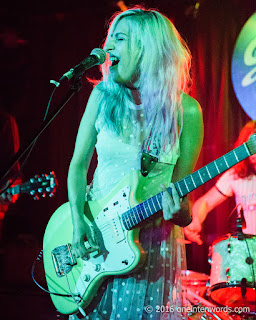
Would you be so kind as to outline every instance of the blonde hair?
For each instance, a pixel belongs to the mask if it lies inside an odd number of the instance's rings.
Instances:
[[[153,126],[151,138],[155,143],[158,149],[164,148],[169,144],[174,144],[178,137],[178,117],[182,117],[181,92],[187,92],[190,81],[189,75],[191,56],[188,48],[171,21],[165,16],[155,10],[147,10],[141,7],[135,7],[121,13],[115,14],[112,18],[103,49],[106,46],[113,31],[120,20],[126,18],[129,28],[129,45],[132,51],[139,46],[139,57],[130,57],[137,60],[133,62],[138,64],[137,72],[138,80],[138,85],[145,116],[145,128]],[[103,78],[98,87],[102,90],[103,94],[101,105],[101,109],[105,118],[105,122],[119,134],[123,132],[123,122],[126,118],[127,124],[131,123],[131,116],[128,105],[129,100],[128,95],[128,90],[124,85],[115,83],[111,78],[109,71],[109,67],[111,63],[108,57],[102,68]]]

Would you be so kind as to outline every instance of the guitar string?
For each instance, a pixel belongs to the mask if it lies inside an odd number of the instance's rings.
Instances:
[[[155,197],[158,202],[159,196],[161,199],[162,191],[156,195],[139,204],[123,213],[119,217],[111,218],[117,221],[121,218],[123,220],[128,224],[131,224],[132,227],[138,224],[135,217],[139,217],[139,223],[142,221],[139,216],[141,214],[144,220],[150,217],[152,214],[144,218],[142,209],[153,209],[149,202],[151,200],[153,204],[153,198]],[[234,166],[236,164],[240,162],[244,159],[238,161],[234,164],[232,163],[230,167],[227,160],[234,159],[234,152],[238,158],[244,155],[246,149],[244,145],[242,145],[237,148],[229,152],[223,156],[211,162],[207,165],[196,171],[187,177],[184,178],[177,182],[178,183],[183,181],[187,179],[193,175],[198,173],[202,170],[207,168],[206,167],[218,165],[219,166],[226,160],[225,164],[227,168],[220,172],[220,174]],[[204,181],[197,177],[193,177],[194,181],[197,186],[196,188],[200,186],[211,179],[213,178],[208,174],[207,180]],[[102,229],[107,228],[111,225],[110,222],[105,223],[100,226],[104,228]],[[186,187],[187,191],[192,192],[195,188],[190,189]],[[135,225],[132,219],[135,219]],[[144,206],[148,203],[148,207]],[[246,155],[248,154],[246,151]],[[131,216],[134,215],[134,217]]]

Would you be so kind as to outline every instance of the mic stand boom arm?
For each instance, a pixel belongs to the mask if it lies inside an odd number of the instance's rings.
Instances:
[[[8,166],[3,170],[4,174],[0,176],[0,188],[2,183],[9,173],[16,162],[20,160],[21,158],[39,137],[43,132],[60,112],[71,98],[72,98],[74,94],[78,92],[81,88],[82,84],[81,79],[81,75],[79,78],[75,77],[73,83],[69,88],[68,92],[64,98],[60,103],[48,116],[40,125],[30,140],[21,148],[18,151],[15,155],[11,160]],[[1,190],[0,193],[1,195]]]

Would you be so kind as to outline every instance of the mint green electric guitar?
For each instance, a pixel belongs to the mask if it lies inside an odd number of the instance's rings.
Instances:
[[[90,303],[102,282],[107,276],[126,274],[132,272],[142,264],[145,253],[139,242],[139,230],[138,225],[162,209],[162,193],[159,188],[160,183],[169,184],[167,172],[151,177],[143,177],[139,171],[135,171],[130,175],[126,176],[106,197],[98,201],[89,201],[85,209],[84,219],[90,226],[99,245],[101,250],[89,254],[85,257],[76,259],[72,252],[72,238],[73,230],[69,203],[65,203],[55,211],[46,228],[43,244],[45,273],[49,291],[60,295],[51,294],[52,300],[57,310],[64,314],[71,314],[76,312],[81,308],[86,308]],[[174,184],[181,198],[203,184],[256,152],[256,133],[247,142]],[[90,245],[85,241],[86,246]]]

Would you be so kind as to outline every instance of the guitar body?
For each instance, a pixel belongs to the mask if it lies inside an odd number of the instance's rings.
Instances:
[[[126,230],[122,222],[121,215],[128,210],[144,200],[160,191],[160,181],[156,183],[160,176],[150,177],[142,177],[139,171],[135,171],[127,176],[104,198],[98,201],[89,201],[85,209],[85,220],[92,228],[97,241],[101,249],[101,252],[93,252],[83,259],[78,258],[77,261],[73,255],[71,246],[66,246],[72,243],[73,230],[69,203],[65,203],[55,211],[48,224],[45,232],[43,244],[45,273],[49,291],[69,295],[71,290],[74,295],[78,294],[82,299],[77,298],[77,305],[72,297],[64,297],[51,294],[52,300],[57,310],[64,314],[70,314],[78,311],[78,305],[84,309],[88,306],[102,282],[107,276],[114,275],[120,275],[132,272],[142,265],[145,257],[145,254],[138,240],[139,234],[139,229]],[[161,176],[161,182],[168,183],[170,178],[170,172],[164,180]],[[141,190],[144,190],[142,199],[142,194]]]

